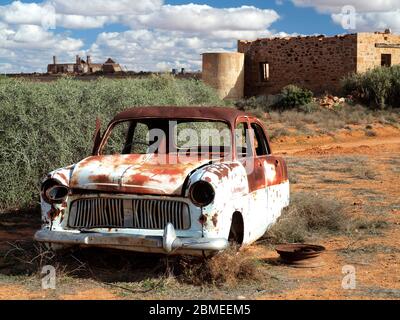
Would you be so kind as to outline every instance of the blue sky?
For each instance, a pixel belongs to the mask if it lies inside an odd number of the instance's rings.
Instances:
[[[375,31],[390,27],[396,32],[400,32],[400,0],[376,0],[369,2],[362,0],[230,0],[195,0],[191,1],[177,0],[92,0],[88,1],[72,0],[0,1],[0,73],[13,72],[43,72],[53,55],[57,55],[59,61],[72,61],[77,53],[83,56],[90,54],[97,63],[112,57],[123,65],[126,70],[143,70],[160,71],[183,67],[192,70],[198,70],[201,66],[200,53],[208,51],[235,51],[237,39],[253,39],[266,37],[323,34],[330,35],[362,31]],[[353,22],[350,28],[343,28],[343,20],[350,16]],[[345,5],[351,5],[350,9]]]

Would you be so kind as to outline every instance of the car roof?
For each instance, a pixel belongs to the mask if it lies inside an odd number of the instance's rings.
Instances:
[[[175,119],[201,119],[225,121],[233,124],[239,116],[251,116],[251,115],[231,107],[208,107],[204,106],[194,107],[161,106],[160,106],[151,106],[147,107],[136,107],[128,109],[116,115],[112,121],[112,123],[131,119],[150,118]]]

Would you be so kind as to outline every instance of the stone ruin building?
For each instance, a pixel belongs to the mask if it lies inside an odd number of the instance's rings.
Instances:
[[[106,62],[102,64],[97,63],[93,63],[90,56],[87,56],[86,61],[77,54],[75,63],[58,63],[56,56],[53,56],[53,63],[48,65],[47,72],[50,74],[90,74],[100,72],[108,74],[122,72],[122,67],[110,58]]]
[[[238,99],[246,97],[279,93],[285,85],[294,84],[307,88],[318,94],[326,92],[339,93],[341,80],[347,74],[364,72],[377,66],[391,66],[400,63],[400,35],[393,34],[389,29],[384,32],[361,33],[331,36],[306,36],[258,39],[254,41],[238,40],[238,53],[203,53],[203,80],[217,90],[221,98],[232,99]]]

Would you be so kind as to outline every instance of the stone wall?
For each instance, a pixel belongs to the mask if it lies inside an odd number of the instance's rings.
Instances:
[[[357,65],[357,72],[364,72],[371,68],[376,66],[380,66],[382,61],[382,54],[391,54],[391,61],[392,65],[400,64],[400,35],[380,33],[357,33],[357,48],[358,52]]]
[[[356,71],[357,55],[357,34],[330,37],[318,36],[265,39],[253,41],[238,41],[238,51],[245,54],[245,95],[250,96],[266,94],[276,94],[285,86],[289,84],[295,84],[309,89],[316,93],[330,92],[335,94],[340,88],[340,80],[346,75]],[[269,67],[269,79],[263,79],[262,67],[266,62]]]

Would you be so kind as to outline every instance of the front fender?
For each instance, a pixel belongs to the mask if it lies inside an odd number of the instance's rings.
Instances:
[[[202,214],[201,221],[203,225],[203,230],[206,236],[214,237],[219,236],[228,237],[233,213],[238,210],[237,203],[249,193],[248,181],[246,171],[242,164],[238,162],[228,162],[224,163],[212,164],[202,168],[194,173],[190,178],[186,192],[188,198],[190,187],[196,182],[201,181],[205,181],[211,184],[215,191],[215,197],[212,203],[207,206],[202,208]]]
[[[51,204],[45,201],[43,195],[43,190],[41,190],[41,205],[42,219],[43,227],[50,228],[60,226],[63,221],[66,210],[68,206],[68,197],[64,202],[60,204]],[[69,183],[71,178],[74,167],[73,165],[66,167],[55,170],[48,174],[44,180],[43,178],[42,184],[51,179],[55,180],[64,186],[69,187]]]

